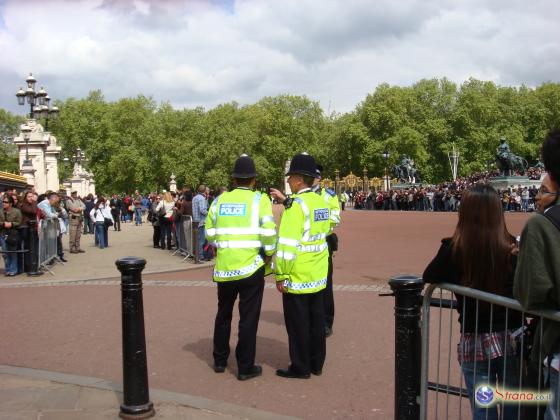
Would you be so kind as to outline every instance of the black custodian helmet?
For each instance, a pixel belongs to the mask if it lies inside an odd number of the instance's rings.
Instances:
[[[251,178],[256,177],[256,169],[255,164],[252,158],[251,158],[246,154],[242,154],[236,161],[233,168],[232,177],[237,178]]]
[[[294,174],[306,175],[307,176],[316,177],[316,164],[314,158],[310,155],[305,152],[304,153],[298,154],[293,157],[291,161],[289,170],[286,175],[288,176]]]

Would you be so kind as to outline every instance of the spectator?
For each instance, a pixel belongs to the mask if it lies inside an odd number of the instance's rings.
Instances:
[[[548,176],[543,183],[539,192],[538,204],[540,212],[529,219],[521,235],[518,267],[515,277],[514,295],[527,310],[550,309],[560,311],[560,199],[560,130],[553,130],[548,135],[543,144],[541,152],[545,168],[548,172]],[[533,361],[543,360],[545,365],[537,369],[544,369],[544,375],[548,380],[553,399],[548,405],[545,414],[545,420],[558,420],[560,410],[559,386],[560,356],[560,324],[544,319],[539,329],[542,333],[542,346],[534,345],[531,357]]]
[[[5,276],[14,276],[18,274],[18,259],[16,251],[18,247],[20,240],[18,228],[21,224],[22,219],[22,215],[20,210],[14,207],[15,202],[13,196],[9,194],[4,194],[3,199],[3,207],[0,213],[0,245],[2,249],[5,266]]]
[[[192,201],[193,221],[193,225],[198,228],[197,248],[198,254],[198,261],[200,262],[204,261],[205,226],[205,219],[208,212],[208,203],[206,195],[206,188],[204,185],[200,185],[198,189],[198,194],[194,197]]]
[[[106,205],[106,201],[104,197],[100,196],[94,206],[89,215],[95,225],[96,243],[101,250],[109,246],[108,243],[108,227],[114,223],[110,209]]]
[[[35,199],[34,193],[30,191],[25,191],[23,195],[23,199],[20,205],[20,210],[22,214],[22,222],[20,227],[21,239],[20,237],[21,249],[29,249],[29,220],[36,221],[38,209]],[[20,254],[20,259],[23,259],[23,270],[26,272],[30,271],[30,258],[24,258],[24,254]],[[19,266],[22,266],[20,262]]]
[[[425,282],[430,283],[448,282],[506,296],[512,296],[513,281],[516,261],[514,253],[515,239],[507,230],[499,198],[495,190],[490,185],[476,185],[465,192],[459,215],[459,220],[453,237],[443,239],[442,244],[436,256],[426,269],[423,276]],[[509,339],[512,333],[522,325],[522,319],[519,313],[479,303],[474,299],[457,295],[457,307],[462,332],[458,348],[458,359],[465,379],[474,419],[497,418],[497,407],[486,408],[478,407],[474,400],[475,377],[478,383],[485,383],[494,386],[498,380],[505,387],[516,387],[519,381],[519,361]],[[503,411],[505,419],[517,419],[517,404],[505,405]],[[503,377],[504,365],[507,376]]]
[[[136,190],[135,195],[133,201],[134,214],[135,224],[137,226],[142,224],[142,197],[139,192],[140,191]]]
[[[94,224],[89,216],[90,212],[94,208],[95,204],[94,199],[92,194],[91,193],[86,196],[84,204],[85,204],[84,216],[85,214],[84,221],[84,234],[93,234],[95,233],[94,228]]]
[[[114,222],[114,230],[116,231],[120,231],[121,229],[121,216],[122,204],[121,200],[117,194],[113,194],[113,195],[109,203]]]
[[[161,198],[160,196],[156,196],[152,201],[148,215],[148,221],[152,222],[153,232],[153,248],[160,248],[160,222],[159,217],[160,215],[157,210],[156,210],[160,202]]]
[[[166,242],[167,244],[167,249],[170,250],[172,249],[171,244],[171,232],[173,221],[173,210],[175,206],[175,203],[170,192],[166,192],[163,196],[163,200],[159,202],[156,208],[156,214],[159,214],[160,234],[160,245],[161,249],[166,249]]]

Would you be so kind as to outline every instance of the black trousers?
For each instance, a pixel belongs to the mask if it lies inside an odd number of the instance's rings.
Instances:
[[[121,223],[120,216],[120,212],[112,212],[112,214],[114,221],[114,229],[115,231],[119,230],[120,232],[121,228]]]
[[[333,262],[332,255],[333,253],[329,247],[328,269],[327,282],[326,288],[323,290],[324,296],[325,325],[326,326],[332,329],[334,321],[335,309],[334,303],[333,286]]]
[[[323,298],[324,294],[322,290],[321,292],[308,294],[297,294],[283,293],[283,303],[284,317],[289,340],[289,351],[291,363],[290,368],[293,371],[300,374],[309,374],[311,370],[322,370],[326,355],[325,323]]]
[[[153,246],[155,247],[159,247],[160,245],[160,226],[158,225],[153,225]]]
[[[233,308],[237,297],[239,294],[239,311],[240,317],[238,329],[238,341],[235,352],[238,368],[238,373],[243,374],[249,373],[254,366],[256,350],[256,338],[263,296],[264,284],[264,266],[250,276],[241,280],[218,283],[218,309],[215,321],[213,358],[216,365],[226,366],[230,351],[229,342],[231,331],[231,324]]]

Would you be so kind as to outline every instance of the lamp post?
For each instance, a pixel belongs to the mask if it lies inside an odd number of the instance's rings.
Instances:
[[[50,107],[49,105],[50,101],[50,96],[49,98],[48,93],[43,99],[43,105],[34,108],[34,116],[36,120],[42,117],[45,119],[45,131],[48,131],[49,118],[55,119],[58,117],[59,111],[58,107],[54,106]],[[44,90],[43,88],[40,90]]]
[[[25,124],[21,127],[21,131],[26,145],[26,150],[25,159],[22,166],[25,167],[32,166],[32,162],[29,158],[29,152],[28,147],[30,138],[31,128],[26,124]]]
[[[29,117],[30,119],[43,117],[46,121],[45,127],[45,131],[48,131],[48,123],[49,117],[55,118],[58,116],[59,110],[57,106],[49,107],[50,98],[43,86],[39,91],[35,91],[36,80],[31,73],[26,80],[27,88],[25,91],[21,86],[16,95],[18,100],[18,104],[22,106],[25,105],[26,98],[30,108]]]
[[[385,147],[383,154],[384,155],[382,155],[385,161],[385,191],[387,191],[389,190],[389,186],[388,167],[388,160],[390,156],[390,154],[387,149],[387,147]]]

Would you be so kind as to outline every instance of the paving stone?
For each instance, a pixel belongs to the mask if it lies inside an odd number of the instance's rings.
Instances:
[[[58,389],[47,389],[43,391],[34,404],[37,409],[45,410],[46,409],[67,409],[74,410],[80,395],[80,387],[74,386],[66,386]]]
[[[32,411],[8,411],[2,410],[0,413],[0,420],[38,420],[39,412],[34,410]]]
[[[44,388],[19,388],[15,389],[8,389],[0,391],[0,412],[23,410],[21,411],[31,411],[35,409],[35,403],[42,394],[43,396]]]
[[[121,395],[111,391],[98,390],[87,388],[82,388],[75,408],[84,410],[114,407],[118,408],[120,406],[122,399]]]

